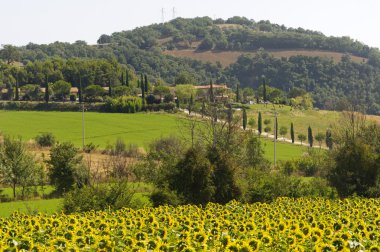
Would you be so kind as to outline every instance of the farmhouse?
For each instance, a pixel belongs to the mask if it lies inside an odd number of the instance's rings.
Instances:
[[[227,101],[229,96],[228,94],[230,93],[231,89],[226,86],[228,85],[224,84],[212,84],[214,95],[216,101]],[[197,96],[199,100],[203,100],[210,96],[210,89],[211,85],[203,85],[201,86],[194,86],[194,87],[197,91]]]

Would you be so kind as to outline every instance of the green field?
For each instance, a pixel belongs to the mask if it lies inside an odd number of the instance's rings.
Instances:
[[[103,149],[109,144],[114,143],[117,138],[123,138],[127,144],[135,144],[146,148],[152,140],[165,136],[176,134],[182,135],[187,133],[180,127],[183,125],[179,116],[165,113],[148,113],[126,114],[119,114],[88,112],[85,115],[85,143],[91,142]],[[41,112],[19,111],[0,111],[0,131],[11,136],[20,136],[26,141],[43,132],[52,132],[60,142],[69,141],[80,147],[82,142],[82,114],[78,112]],[[303,147],[282,143],[277,143],[277,156],[279,160],[286,160],[298,157],[304,152],[305,148]],[[262,137],[264,143],[266,156],[269,160],[273,160],[273,142]]]
[[[18,201],[2,203],[0,203],[0,217],[7,217],[11,215],[12,213],[16,211],[29,214],[33,214],[38,212],[40,213],[44,213],[51,214],[60,210],[62,203],[62,199],[40,199],[40,200]]]
[[[135,144],[146,147],[152,140],[178,132],[180,122],[177,116],[164,113],[147,113],[127,114],[107,113],[85,112],[85,142],[88,143],[92,142],[101,148],[105,148],[107,144],[114,143],[117,138],[123,138],[127,144]],[[52,132],[60,142],[69,141],[80,147],[82,143],[82,113],[76,112],[40,112],[18,111],[0,111],[0,132],[14,136],[21,136],[25,141],[34,138],[39,134],[45,132]]]
[[[290,138],[290,126],[292,121],[294,125],[295,137],[297,141],[297,134],[302,133],[307,135],[307,130],[309,126],[312,128],[314,136],[319,132],[325,133],[327,129],[333,127],[339,120],[341,114],[340,112],[320,110],[305,110],[293,109],[289,106],[284,106],[280,107],[276,104],[275,108],[278,115],[278,127],[284,126],[288,128],[288,133],[285,138]],[[273,132],[274,126],[273,127],[274,117],[274,111],[272,105],[255,104],[250,106],[250,108],[248,111],[247,109],[248,119],[251,117],[255,119],[257,124],[258,116],[258,112],[262,113],[263,122],[266,119],[271,119],[271,123],[270,126]],[[263,127],[265,127],[263,123]]]

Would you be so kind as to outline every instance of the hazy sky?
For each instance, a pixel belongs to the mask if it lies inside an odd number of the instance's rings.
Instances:
[[[300,27],[320,31],[327,35],[342,36],[346,35],[372,46],[380,48],[380,1],[375,0],[240,0],[130,0],[0,0],[0,44],[24,45],[29,42],[38,43],[47,43],[58,41],[73,42],[77,40],[84,40],[91,44],[95,43],[101,34],[109,34],[113,32],[132,29],[136,27],[161,22],[161,9],[165,8],[165,21],[172,19],[172,8],[175,7],[177,17],[185,17],[208,16],[215,18],[221,17],[225,19],[237,15],[256,20],[267,20],[290,27]]]

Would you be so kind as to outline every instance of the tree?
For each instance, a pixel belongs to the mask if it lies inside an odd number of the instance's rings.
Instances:
[[[333,142],[331,130],[329,129],[326,130],[325,142],[327,147],[331,150],[332,150],[333,146]]]
[[[237,84],[236,89],[236,102],[240,102],[240,91],[239,86],[241,85]]]
[[[144,84],[145,92],[148,93],[149,87],[148,78],[146,74],[144,76]]]
[[[267,92],[265,79],[263,77],[263,99],[265,103],[267,100]]]
[[[52,87],[54,95],[55,98],[59,100],[64,101],[66,97],[70,95],[71,84],[65,81],[62,80],[58,80],[60,81],[55,82]]]
[[[127,68],[126,72],[125,85],[128,86],[129,86],[129,73]]]
[[[19,60],[20,58],[20,53],[18,48],[12,45],[4,45],[2,50],[0,52],[0,57],[8,63],[6,64],[10,64],[12,63]]]
[[[19,99],[19,85],[17,80],[15,88],[15,100],[18,101]]]
[[[251,128],[252,130],[256,125],[256,120],[254,118],[250,118],[248,121],[248,124]]]
[[[360,196],[365,196],[370,188],[375,186],[378,179],[380,169],[379,162],[379,153],[374,151],[372,146],[369,145],[360,138],[356,138],[348,141],[342,145],[336,147],[332,153],[332,156],[335,162],[329,173],[329,179],[332,185],[336,187],[339,195],[344,197],[352,195],[355,193]]]
[[[49,92],[49,88],[48,77],[46,74],[46,79],[45,90],[44,99],[47,104],[49,101],[49,96],[50,98]]]
[[[193,96],[192,93],[188,104],[188,108],[189,116],[191,114],[193,107],[194,103],[193,98]]]
[[[37,185],[38,178],[41,178],[41,169],[36,165],[36,161],[32,155],[28,153],[24,144],[20,139],[13,139],[5,135],[3,144],[1,144],[0,149],[0,178],[2,178],[2,182],[12,186],[13,193],[13,197],[16,198],[16,186],[22,186],[22,197],[24,197],[25,187],[30,186]]]
[[[215,100],[214,101],[214,97],[213,84],[211,79],[210,81],[210,85],[209,83],[210,87],[209,92],[209,97],[211,103],[212,101],[212,104]]]
[[[276,115],[275,120],[275,126],[274,124],[275,129],[274,136],[277,141],[278,137],[278,120]]]
[[[293,122],[292,121],[291,126],[290,133],[292,142],[293,144],[295,140],[294,129]]]
[[[56,144],[50,151],[50,159],[46,161],[48,166],[49,176],[51,182],[55,187],[55,192],[59,195],[65,192],[70,191],[76,184],[79,188],[88,183],[88,173],[86,174],[84,166],[82,161],[83,157],[80,155],[78,155],[78,149],[71,143],[65,142],[67,143]]]
[[[309,125],[308,130],[308,135],[307,139],[308,137],[309,146],[312,147],[313,147],[313,140],[314,140],[311,127]]]
[[[260,111],[258,114],[258,130],[260,136],[262,132],[262,116]]]
[[[325,135],[322,133],[320,132],[319,131],[315,137],[315,140],[317,140],[319,144],[320,149],[322,144],[322,143],[325,138]]]
[[[379,189],[380,163],[380,139],[379,141],[380,130],[379,126],[375,124],[368,124],[364,116],[356,112],[344,112],[343,116],[338,125],[334,130],[334,149],[328,153],[333,162],[329,162],[330,165],[328,173],[328,178],[331,184],[336,187],[340,196],[344,197],[356,194],[359,196],[374,196],[378,197],[380,193]]]
[[[270,126],[266,126],[264,129],[264,133],[265,131],[267,133],[267,137],[270,131],[271,131],[271,127]]]
[[[301,133],[302,134],[298,134],[298,139],[301,143],[302,146],[303,140],[304,142],[307,138],[306,139],[306,135],[305,135]]]
[[[212,200],[215,192],[215,188],[214,183],[212,179],[213,176],[212,171],[213,173],[212,167],[209,161],[206,157],[204,153],[202,153],[202,148],[190,148],[185,154],[184,158],[182,159],[176,164],[175,173],[169,176],[169,188],[176,191],[180,195],[184,196],[186,203],[199,204],[205,204]]]
[[[288,130],[289,129],[285,126],[281,126],[280,129],[280,134],[283,138],[284,140],[285,138],[286,133],[287,135]]]
[[[247,122],[247,115],[246,110],[247,109],[243,108],[243,129],[246,130]]]

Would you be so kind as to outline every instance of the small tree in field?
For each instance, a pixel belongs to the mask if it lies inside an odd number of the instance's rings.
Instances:
[[[49,176],[52,183],[55,186],[56,192],[59,195],[72,189],[76,183],[78,187],[82,187],[83,185],[88,183],[89,174],[86,172],[82,161],[83,157],[80,155],[78,155],[78,149],[71,143],[61,143],[63,144],[58,144],[51,149],[50,154],[50,158],[47,162],[49,170]]]
[[[266,126],[264,129],[264,130],[267,134],[267,137],[270,131],[271,131],[271,127],[270,126]]]
[[[326,131],[325,142],[327,147],[331,150],[333,147],[333,143],[332,134],[330,129],[327,129]]]
[[[13,193],[13,197],[16,198],[16,186],[22,186],[22,195],[24,198],[24,192],[26,187],[29,186],[37,185],[38,178],[39,174],[39,167],[37,166],[33,156],[26,151],[26,148],[21,139],[13,139],[9,137],[4,137],[4,143],[0,145],[0,178],[2,179],[2,183],[12,186]]]
[[[243,129],[246,130],[247,122],[247,114],[245,109],[243,109],[243,119],[242,117],[243,123]]]
[[[303,141],[307,140],[306,139],[306,135],[305,135],[301,133],[302,134],[298,134],[298,139],[301,143],[302,146]]]
[[[288,130],[289,129],[285,126],[281,126],[279,131],[281,136],[283,137],[284,140],[285,138],[286,133],[287,135]]]
[[[307,139],[308,137],[309,146],[312,147],[313,147],[313,139],[314,141],[312,130],[310,126],[308,128],[308,135]]]
[[[291,127],[290,132],[292,142],[293,144],[295,140],[294,129],[293,123],[291,123]]]
[[[259,112],[258,117],[258,130],[260,136],[262,132],[262,117],[261,112]]]
[[[325,135],[323,133],[319,132],[315,137],[315,138],[318,142],[319,144],[320,149],[323,141],[324,141],[325,137]]]

